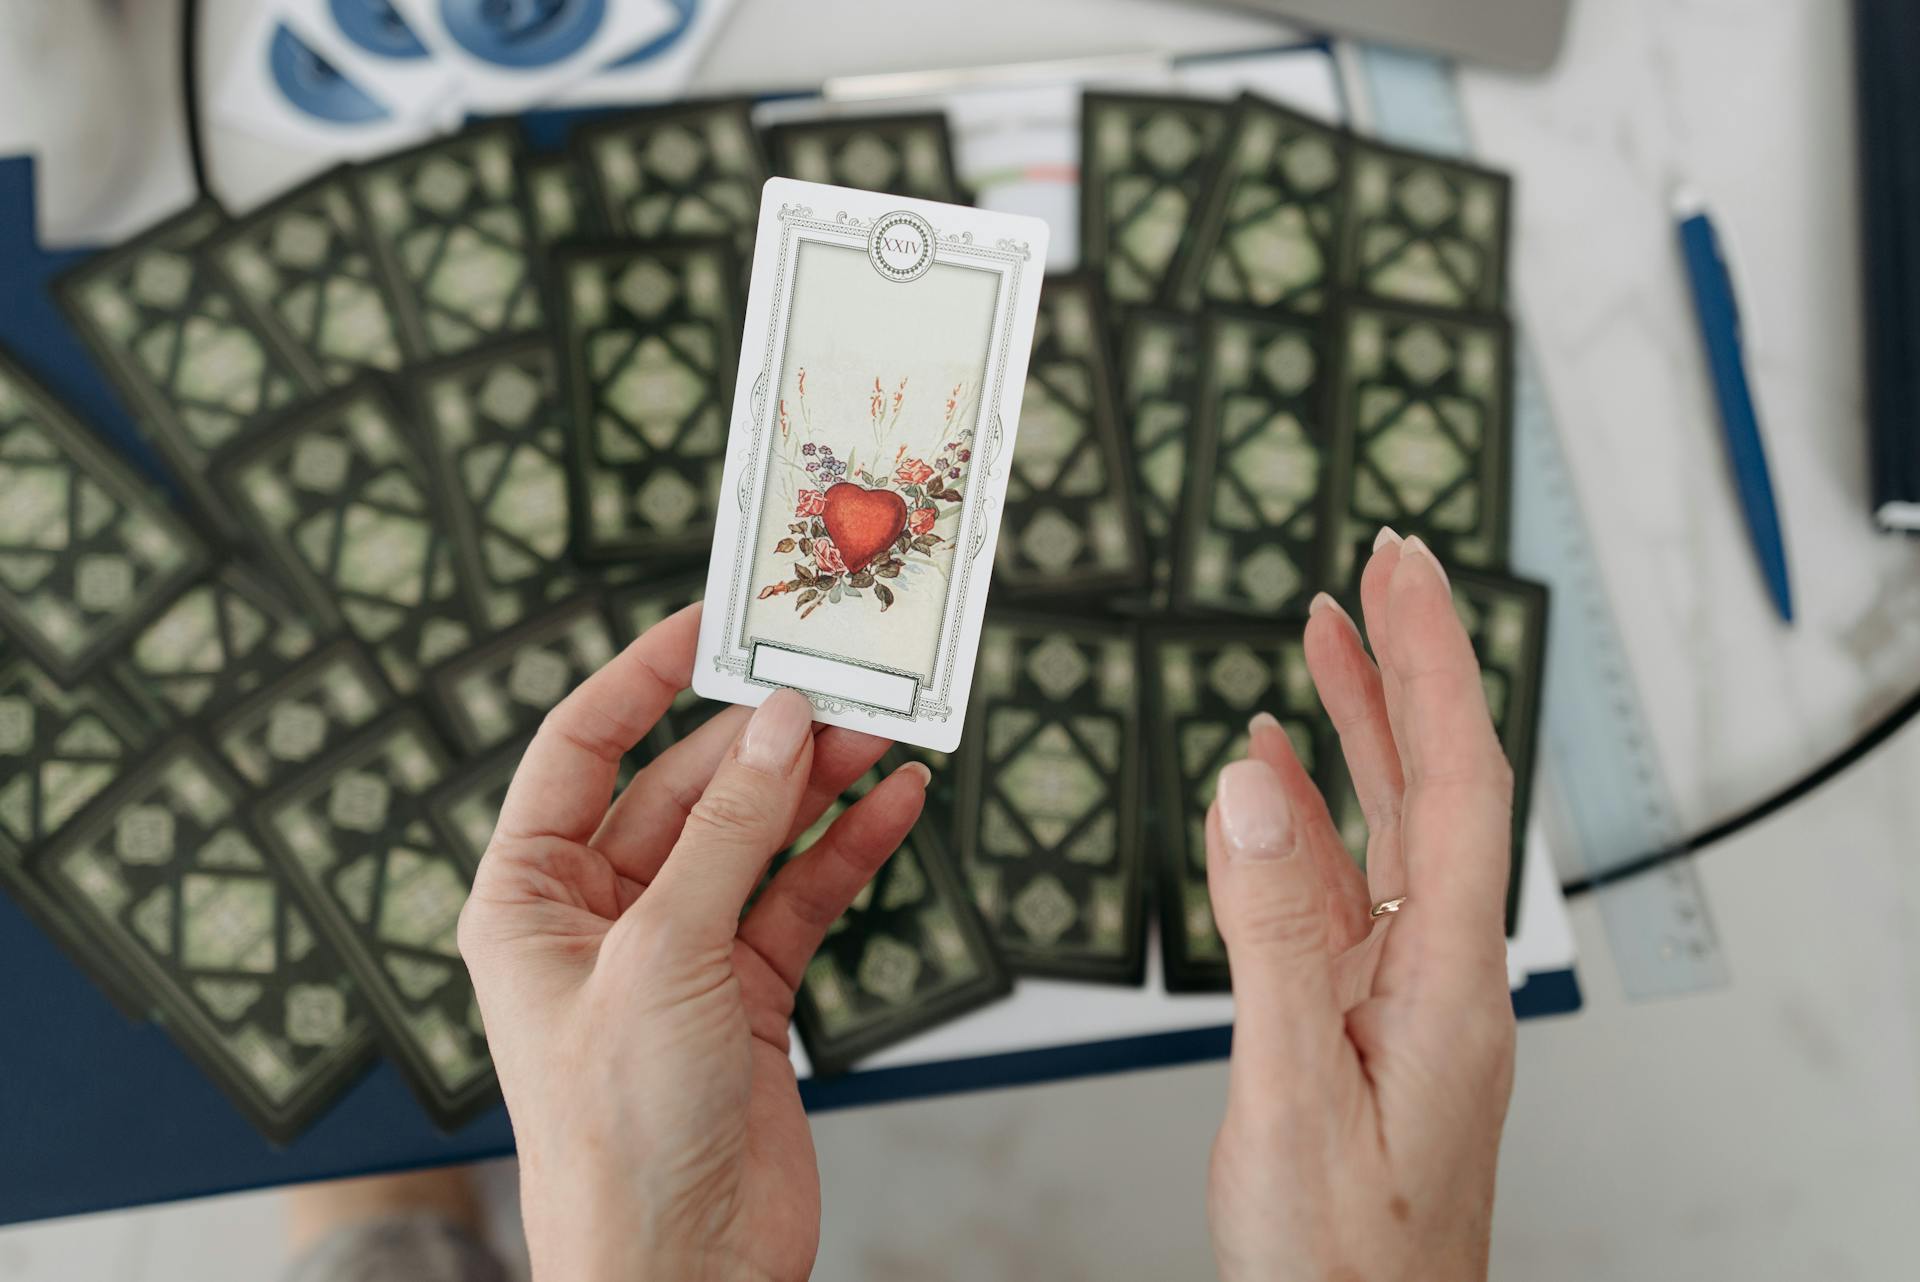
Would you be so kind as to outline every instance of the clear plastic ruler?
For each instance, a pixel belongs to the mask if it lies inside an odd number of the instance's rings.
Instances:
[[[1693,861],[1686,857],[1620,882],[1605,883],[1606,873],[1647,852],[1669,848],[1683,836],[1673,798],[1657,754],[1536,361],[1522,340],[1515,358],[1512,562],[1516,572],[1551,586],[1540,766],[1565,870],[1601,880],[1598,901],[1624,989],[1634,998],[1677,995],[1725,985],[1729,976]],[[1469,134],[1449,64],[1423,55],[1369,46],[1342,45],[1341,58],[1358,122],[1386,139],[1439,152],[1464,155],[1470,151]]]

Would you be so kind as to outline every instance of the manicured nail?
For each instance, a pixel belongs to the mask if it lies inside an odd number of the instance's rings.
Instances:
[[[1403,563],[1410,559],[1414,564],[1429,566],[1438,577],[1443,587],[1450,589],[1450,582],[1444,568],[1429,547],[1416,535],[1405,540],[1403,555]]]
[[[809,733],[813,721],[811,704],[806,697],[790,689],[775,691],[753,714],[742,735],[737,757],[741,764],[760,773],[782,778],[788,773]]]
[[[1226,765],[1219,775],[1216,796],[1221,832],[1228,858],[1235,861],[1264,861],[1280,859],[1292,854],[1291,819],[1276,773],[1262,761],[1244,760]]]
[[[931,769],[925,764],[918,761],[910,761],[901,767],[896,773],[917,779],[921,788],[925,790],[931,782]]]
[[[1323,591],[1316,594],[1309,603],[1309,617],[1328,611],[1338,618],[1357,639],[1360,635],[1357,626],[1347,611],[1333,597]]]
[[[1397,545],[1402,543],[1402,538],[1390,527],[1383,525],[1376,536],[1372,550],[1377,551],[1389,544]]]
[[[1284,732],[1279,722],[1271,713],[1264,711],[1259,711],[1251,718],[1248,725],[1249,735],[1265,730],[1278,731]]]

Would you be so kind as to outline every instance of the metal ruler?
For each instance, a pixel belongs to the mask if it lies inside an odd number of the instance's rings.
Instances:
[[[1515,354],[1512,564],[1517,573],[1546,582],[1552,588],[1539,764],[1562,868],[1595,879],[1645,853],[1670,847],[1684,835],[1624,649],[1537,363],[1522,340]],[[1693,861],[1688,857],[1618,883],[1602,883],[1596,895],[1624,988],[1631,998],[1677,995],[1725,985],[1729,976]],[[1471,141],[1449,64],[1431,57],[1372,46],[1341,45],[1342,68],[1359,123],[1388,140],[1447,154],[1468,155]]]

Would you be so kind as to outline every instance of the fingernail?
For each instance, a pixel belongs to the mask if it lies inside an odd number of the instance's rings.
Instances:
[[[1254,734],[1264,730],[1282,731],[1281,725],[1271,713],[1264,711],[1259,711],[1251,718],[1248,727],[1249,733]]]
[[[1329,611],[1340,620],[1355,637],[1359,636],[1358,628],[1349,614],[1336,600],[1323,590],[1313,597],[1309,605],[1309,616],[1311,617],[1325,611]]]
[[[811,704],[806,697],[790,689],[775,691],[753,714],[742,735],[737,756],[741,764],[760,773],[781,777],[787,774],[809,734],[813,720]]]
[[[1264,762],[1245,760],[1226,765],[1219,777],[1216,796],[1221,832],[1229,859],[1236,861],[1271,861],[1292,854],[1291,818],[1276,775]]]
[[[1402,539],[1391,527],[1383,525],[1376,536],[1373,546],[1373,551],[1378,551],[1383,547],[1390,544],[1397,545],[1402,543]]]
[[[927,788],[931,781],[931,769],[923,763],[918,761],[910,761],[901,767],[896,774],[917,778],[920,786],[923,790]]]
[[[1427,566],[1437,575],[1442,586],[1450,589],[1450,582],[1444,568],[1429,547],[1416,535],[1405,540],[1403,555],[1403,564],[1410,560],[1413,564]]]

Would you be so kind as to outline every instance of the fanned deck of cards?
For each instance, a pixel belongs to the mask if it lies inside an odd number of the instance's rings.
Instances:
[[[614,33],[525,31],[529,75],[507,74],[502,30],[445,23],[433,3],[368,6],[289,0],[262,10],[258,65],[228,87],[236,102],[296,83],[321,115],[360,116],[347,164],[239,214],[203,200],[70,271],[55,295],[171,475],[154,485],[11,360],[0,358],[0,884],[130,1018],[155,1018],[270,1139],[292,1139],[384,1052],[441,1126],[457,1126],[496,1099],[490,1060],[451,930],[519,757],[546,710],[641,631],[704,599],[696,674],[621,776],[735,704],[798,688],[825,722],[883,735],[936,772],[922,821],[806,968],[795,1012],[810,1071],[830,1074],[1037,980],[1221,990],[1232,976],[1205,887],[1204,818],[1219,768],[1242,754],[1255,712],[1279,717],[1360,859],[1367,834],[1301,649],[1306,605],[1322,589],[1349,600],[1378,525],[1427,538],[1445,559],[1517,780],[1516,861],[1540,702],[1546,591],[1507,575],[1511,331],[1504,317],[1509,187],[1504,175],[1378,144],[1265,100],[1086,95],[1079,269],[1046,276],[1046,224],[965,204],[970,184],[943,114],[781,112],[764,132],[746,100],[690,101],[592,118],[561,148],[537,151],[510,118],[431,141],[449,103],[510,110],[557,91],[556,66],[635,35],[638,7],[620,6]],[[675,5],[692,40],[722,4]]]

